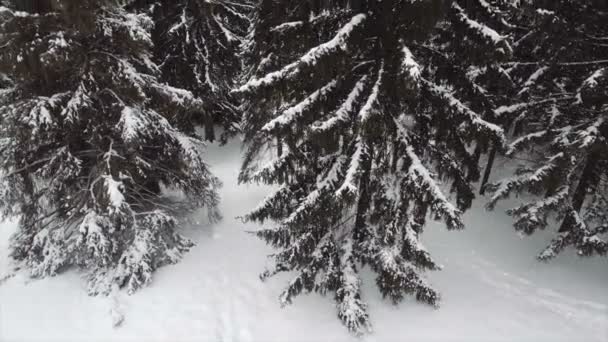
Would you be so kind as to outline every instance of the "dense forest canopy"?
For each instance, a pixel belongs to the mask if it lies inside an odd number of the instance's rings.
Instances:
[[[276,249],[272,266],[262,273],[262,279],[285,271],[292,276],[279,300],[285,306],[301,293],[314,292],[332,296],[340,319],[352,333],[361,334],[371,329],[371,320],[361,290],[360,270],[368,266],[382,295],[396,305],[408,297],[438,307],[441,296],[425,278],[425,272],[442,268],[420,241],[429,220],[440,220],[448,230],[466,229],[463,216],[476,200],[486,202],[489,210],[511,195],[524,194],[519,205],[509,211],[516,231],[529,235],[541,229],[551,230],[554,238],[538,258],[547,261],[570,247],[582,256],[606,256],[608,225],[608,0],[330,0],[326,1],[260,0],[0,0],[0,202],[3,216],[19,218],[19,230],[11,241],[11,256],[34,277],[53,276],[74,265],[86,272],[91,294],[106,293],[125,287],[132,292],[149,283],[154,269],[177,261],[193,244],[179,232],[191,211],[205,207],[211,220],[219,219],[219,182],[204,160],[204,142],[244,137],[244,153],[239,182],[268,184],[275,189],[243,218],[264,225],[255,234]],[[490,180],[497,158],[518,170],[507,178]]]

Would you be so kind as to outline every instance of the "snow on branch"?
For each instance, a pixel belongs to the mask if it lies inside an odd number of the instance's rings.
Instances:
[[[306,197],[283,223],[286,224],[292,224],[303,216],[309,208],[313,207],[317,204],[319,199],[326,193],[330,191],[334,188],[340,176],[340,172],[346,162],[347,158],[344,156],[337,157],[332,166],[325,176],[326,177],[320,177],[320,181],[317,182],[315,189],[306,196]]]
[[[85,247],[99,262],[103,266],[108,266],[111,262],[110,256],[112,249],[112,241],[108,233],[108,229],[111,225],[110,220],[106,217],[99,215],[94,211],[89,211],[82,220],[78,228],[80,235],[80,241]]]
[[[265,197],[259,204],[259,205],[248,213],[245,218],[248,220],[258,221],[262,222],[269,218],[277,219],[281,217],[273,215],[273,211],[276,207],[280,207],[284,203],[290,200],[293,194],[290,188],[287,184],[283,184],[283,185]]]
[[[506,49],[505,53],[511,53],[512,49],[507,42],[505,37],[501,35],[493,29],[474,20],[468,17],[465,12],[463,8],[459,6],[457,2],[452,2],[452,7],[456,12],[457,18],[474,32],[475,32],[481,36],[487,41],[492,43],[495,45],[502,44],[501,49]]]
[[[264,181],[271,183],[275,176],[285,168],[288,163],[295,157],[288,145],[283,145],[283,152],[281,156],[277,158],[270,160],[256,170],[251,174],[248,172],[243,174],[242,179],[246,181],[252,180],[257,182]]]
[[[608,68],[604,67],[596,70],[587,78],[583,81],[582,87],[588,88],[592,88],[596,87],[599,83],[599,79],[605,75],[608,75],[607,72]]]
[[[519,96],[527,92],[531,87],[535,85],[538,79],[548,70],[550,68],[546,66],[542,66],[529,76],[529,78],[524,82],[523,87],[518,93],[517,95]]]
[[[585,222],[575,210],[570,210],[566,215],[566,220],[570,223],[567,231],[562,232],[539,254],[538,259],[542,261],[547,261],[555,257],[565,248],[570,245],[574,245],[579,255],[584,256],[589,256],[595,254],[606,255],[608,248],[608,243],[599,236],[597,232],[591,231]]]
[[[124,210],[124,208],[129,206],[128,205],[123,194],[124,188],[122,181],[117,181],[111,176],[107,175],[103,177],[104,187],[106,191],[106,195],[108,200],[108,214],[112,215],[117,212]]]
[[[180,147],[181,148],[181,152],[184,156],[184,160],[190,163],[191,172],[196,172],[201,167],[205,168],[206,165],[201,157],[205,147],[205,143],[199,139],[186,135],[178,131],[171,130],[169,134],[172,138],[176,140]]]
[[[360,288],[361,282],[358,275],[355,264],[355,259],[353,252],[352,240],[348,239],[341,249],[341,254],[340,263],[341,267],[340,274],[340,285],[336,292],[336,297],[338,313],[339,318],[343,321],[347,328],[352,332],[359,335],[371,331],[371,326],[369,322],[369,318],[366,305],[361,299],[361,292]]]
[[[122,109],[120,119],[116,128],[118,129],[123,140],[127,142],[134,142],[141,138],[150,138],[156,135],[163,135],[167,137],[172,137],[179,141],[179,135],[166,119],[160,114],[151,110],[145,111],[140,108],[126,106]]]
[[[378,100],[383,78],[384,70],[384,65],[383,62],[378,74],[377,79],[368,98],[366,102],[359,112],[359,120],[364,126],[368,121],[375,113],[375,108],[378,104]]]
[[[404,298],[403,293],[415,294],[417,300],[432,305],[437,305],[440,298],[439,295],[418,272],[420,269],[415,267],[412,263],[404,258],[400,249],[391,246],[389,247],[382,247],[377,253],[375,257],[375,266],[379,271],[376,279],[376,283],[384,296],[390,297],[395,304],[399,303]],[[424,252],[425,257],[430,257],[426,251]],[[432,264],[433,262],[429,259]]]
[[[46,129],[55,124],[55,120],[53,112],[60,107],[71,94],[68,92],[54,94],[50,97],[36,97],[22,104],[17,104],[17,109],[20,111],[24,111],[24,113],[20,114],[20,121],[32,128],[32,133],[35,134],[39,131]]]
[[[529,146],[532,143],[537,142],[544,139],[548,136],[549,131],[545,130],[533,132],[518,138],[510,144],[508,145],[507,150],[505,154],[508,156],[514,155],[517,151],[521,151],[525,146]]]
[[[104,16],[99,19],[98,20],[105,35],[112,36],[114,32],[118,32],[122,31],[128,35],[130,40],[134,42],[141,42],[150,46],[152,45],[151,33],[150,31],[154,24],[151,18],[146,14],[142,13],[138,14],[132,13],[127,13],[123,11],[117,11],[112,15]]]
[[[445,102],[454,113],[460,116],[473,125],[476,130],[490,135],[494,137],[502,144],[505,142],[505,137],[503,129],[497,125],[486,121],[481,118],[481,116],[462,103],[460,100],[453,96],[451,92],[446,88],[437,85],[432,82],[423,79],[423,81],[430,93]]]
[[[173,87],[166,84],[154,84],[152,87],[167,102],[183,108],[203,108],[203,101],[199,98],[194,95],[191,91],[185,89]]]
[[[240,42],[241,40],[238,36],[227,28],[225,26],[222,22],[221,18],[217,15],[213,15],[214,20],[223,33],[225,37],[228,42]]]
[[[139,97],[143,99],[147,98],[146,94],[144,90],[148,87],[150,83],[155,84],[154,80],[151,76],[144,74],[140,73],[130,62],[124,59],[117,59],[112,55],[108,55],[118,62],[119,69],[117,73],[124,81],[128,82],[131,87],[136,91]]]
[[[272,120],[262,127],[262,131],[266,131],[268,132],[283,128],[290,125],[307,111],[321,100],[327,96],[335,89],[337,84],[336,80],[332,80],[327,84],[313,93],[302,101],[286,110],[277,117]]]
[[[118,125],[122,132],[122,138],[126,141],[132,141],[140,137],[141,131],[147,129],[149,123],[138,109],[130,107],[124,107],[121,112],[121,116]]]
[[[510,178],[508,178],[496,184],[489,185],[488,188],[494,193],[486,207],[490,210],[493,210],[499,200],[507,198],[513,191],[517,192],[526,187],[533,187],[541,182],[551,175],[559,168],[558,165],[565,157],[564,153],[560,152],[548,158],[545,164],[534,171],[529,171]]]
[[[510,114],[515,113],[533,106],[538,104],[541,102],[526,102],[524,103],[520,103],[509,105],[505,105],[501,106],[494,110],[494,115],[498,117],[499,117],[505,114]],[[552,102],[555,100],[546,100],[543,102]]]
[[[401,70],[404,74],[408,75],[410,79],[416,82],[418,81],[421,75],[421,69],[420,65],[416,61],[411,51],[405,44],[402,48],[403,58],[401,65]]]
[[[347,194],[356,194],[358,189],[358,185],[357,184],[360,173],[361,165],[369,153],[366,145],[361,136],[357,136],[355,143],[355,149],[352,155],[349,167],[347,171],[343,182],[339,189],[336,192],[336,196],[339,198]]]
[[[79,116],[79,111],[86,107],[90,106],[92,102],[83,83],[81,83],[71,96],[66,105],[61,112],[61,116],[65,118],[69,122],[75,123]]]
[[[603,67],[594,71],[590,76],[583,80],[580,87],[577,89],[576,98],[577,99],[576,103],[579,104],[583,103],[583,92],[587,92],[596,90],[596,89],[601,83],[603,79],[608,79],[608,67]]]
[[[424,166],[422,162],[416,154],[412,146],[407,146],[406,151],[407,157],[409,158],[410,164],[408,171],[408,182],[412,184],[419,192],[419,196],[426,195],[431,202],[433,211],[441,215],[445,221],[449,229],[460,229],[464,228],[461,216],[462,213],[451,203],[448,200],[441,189],[431,175],[430,171]]]
[[[148,284],[151,280],[153,271],[160,266],[168,264],[173,264],[180,260],[184,252],[194,245],[192,241],[173,231],[178,222],[174,217],[160,210],[156,210],[151,212],[143,214],[138,220],[135,229],[135,235],[129,247],[122,255],[115,275],[121,283],[126,285],[129,294]]]
[[[537,229],[546,227],[547,223],[546,219],[549,212],[558,208],[565,203],[570,197],[570,187],[566,185],[561,187],[552,195],[535,202],[523,204],[515,208],[508,210],[507,213],[515,218],[514,226],[516,230],[524,233],[530,235]]]
[[[312,125],[312,131],[317,132],[325,132],[330,130],[340,123],[347,122],[351,119],[351,114],[355,108],[356,101],[361,97],[367,83],[368,76],[364,75],[355,85],[345,100],[337,111],[328,119],[324,121],[316,123]]]
[[[176,32],[187,25],[188,21],[187,15],[186,12],[186,7],[184,6],[181,13],[179,22],[178,22],[168,29],[167,33],[171,34],[175,34],[175,32]],[[185,30],[187,35],[186,36],[186,42],[188,43],[190,39],[188,30]]]
[[[283,32],[294,28],[298,28],[303,26],[304,22],[302,21],[292,21],[294,22],[289,22],[283,23],[274,27],[270,29],[270,32]]]
[[[419,234],[414,230],[414,225],[416,224],[414,215],[410,215],[410,216],[406,218],[407,220],[404,227],[403,241],[405,246],[403,247],[410,249],[416,260],[415,260],[418,265],[425,267],[431,270],[438,270],[442,267],[435,262],[426,248],[420,240]]]
[[[19,11],[13,10],[7,7],[0,5],[0,14],[3,15],[7,14],[16,17],[37,17],[40,15],[36,13],[30,13],[22,11]]]
[[[337,278],[335,262],[331,257],[335,252],[335,246],[332,231],[326,233],[320,239],[310,232],[305,233],[301,235],[294,241],[289,242],[288,247],[276,255],[274,268],[266,271],[261,275],[262,280],[279,272],[297,268],[298,273],[288,284],[288,285],[280,295],[279,300],[282,306],[284,306],[292,303],[293,298],[304,291],[309,292],[314,291],[325,293],[328,289],[332,289],[335,285],[328,282],[329,278],[333,279]],[[298,260],[303,257],[302,253],[309,253],[310,257],[306,257],[306,261],[302,265]]]
[[[497,8],[489,3],[485,0],[477,0],[477,3],[483,7],[488,13],[493,14],[499,14],[501,13],[500,9]],[[519,0],[515,0],[517,1]]]
[[[288,79],[293,77],[299,73],[303,67],[315,65],[321,58],[335,53],[339,51],[346,51],[348,47],[348,41],[355,29],[363,23],[366,18],[366,14],[357,14],[350,21],[340,29],[333,39],[327,42],[313,48],[309,51],[297,61],[290,64],[277,71],[268,74],[261,78],[257,78],[250,80],[245,84],[235,91],[239,93],[246,93],[251,92],[263,86],[271,85],[283,79]]]
[[[57,229],[43,228],[34,235],[32,243],[31,250],[38,250],[47,258],[37,258],[32,255],[32,258],[27,259],[26,263],[30,267],[29,272],[34,277],[53,276],[60,272],[63,267],[70,262],[68,254],[64,244],[65,238],[62,233],[57,231]]]
[[[606,124],[606,119],[601,116],[591,124],[585,129],[578,132],[577,136],[579,143],[579,148],[587,148],[593,145],[597,140],[602,139],[601,127]]]

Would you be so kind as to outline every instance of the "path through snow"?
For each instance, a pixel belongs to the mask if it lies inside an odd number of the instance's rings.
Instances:
[[[0,341],[329,341],[359,341],[347,333],[336,317],[331,298],[312,295],[298,297],[292,306],[280,308],[277,298],[289,275],[282,275],[262,283],[258,277],[271,250],[247,232],[258,227],[241,223],[236,217],[244,214],[266,196],[268,188],[236,185],[239,163],[239,143],[235,141],[222,148],[211,146],[206,157],[224,183],[222,206],[224,220],[216,225],[199,224],[188,228],[185,233],[198,243],[179,264],[162,268],[155,275],[152,285],[129,297],[122,291],[114,298],[88,297],[77,271],[72,271],[55,278],[31,281],[21,273],[0,285]],[[442,307],[436,310],[409,300],[397,307],[383,300],[375,288],[372,275],[364,270],[364,297],[368,301],[375,332],[362,340],[379,341],[608,341],[608,260],[604,258],[582,260],[572,255],[564,255],[548,265],[534,261],[534,255],[547,242],[548,236],[542,234],[521,240],[514,232],[509,217],[485,212],[479,202],[466,216],[467,228],[464,232],[448,232],[439,224],[430,224],[424,236],[428,249],[446,268],[428,276],[443,295]],[[8,271],[6,251],[7,238],[14,225],[7,222],[0,226],[0,278]],[[126,318],[119,328],[112,328],[112,301]]]

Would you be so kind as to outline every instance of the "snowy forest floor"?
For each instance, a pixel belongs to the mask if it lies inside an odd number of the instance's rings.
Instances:
[[[237,177],[240,160],[240,142],[234,141],[224,147],[210,146],[206,156],[213,170],[223,181],[221,210],[225,219],[216,225],[202,224],[184,230],[197,244],[181,263],[165,267],[156,272],[152,284],[132,296],[122,292],[115,298],[126,320],[119,328],[113,328],[110,312],[112,300],[105,297],[88,297],[78,271],[73,270],[54,278],[32,280],[20,273],[0,284],[0,341],[309,341],[357,341],[337,320],[332,299],[313,294],[299,297],[292,306],[281,308],[277,298],[290,275],[281,275],[262,283],[257,276],[263,269],[271,249],[246,231],[258,228],[242,222],[235,217],[244,214],[264,198],[269,189],[261,186],[237,186]],[[512,228],[510,218],[503,213],[510,203],[506,201],[492,213],[485,212],[482,197],[466,215],[467,230],[460,232],[448,232],[438,222],[427,227],[423,238],[432,255],[444,266],[443,270],[429,274],[430,280],[444,297],[438,310],[408,300],[397,307],[382,299],[375,287],[373,276],[364,269],[364,298],[368,303],[375,330],[362,341],[608,341],[608,258],[582,259],[568,252],[548,264],[538,263],[534,257],[548,241],[549,236],[542,233],[521,239]],[[15,224],[5,223],[0,226],[0,280],[8,271],[7,243]]]

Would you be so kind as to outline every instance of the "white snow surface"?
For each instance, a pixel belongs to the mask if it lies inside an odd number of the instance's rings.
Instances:
[[[0,225],[0,280],[0,317],[0,341],[79,341],[371,341],[478,341],[482,342],[503,341],[599,341],[608,341],[608,258],[582,259],[569,252],[548,263],[540,263],[533,259],[552,237],[542,232],[523,240],[512,230],[511,219],[501,212],[514,203],[500,202],[495,214],[483,210],[484,199],[479,200],[465,216],[466,230],[448,233],[440,223],[430,223],[423,236],[424,245],[445,269],[429,274],[429,279],[443,295],[442,306],[435,309],[408,299],[397,307],[384,300],[375,288],[373,275],[365,268],[362,275],[362,297],[368,304],[374,332],[360,339],[350,335],[337,318],[332,298],[314,294],[297,297],[293,305],[281,309],[278,298],[290,275],[281,275],[262,283],[258,278],[272,250],[246,231],[257,229],[255,225],[242,223],[236,217],[255,207],[272,189],[259,186],[237,186],[237,175],[240,162],[238,140],[225,147],[210,146],[206,156],[213,170],[223,180],[222,200],[223,222],[213,225],[202,223],[183,229],[197,244],[178,264],[164,267],[155,273],[151,285],[130,296],[121,291],[109,297],[89,297],[79,273],[73,270],[56,277],[39,280],[30,280],[24,272],[4,280],[10,269],[7,252],[8,239],[16,224],[7,222]],[[113,328],[116,311],[125,316],[120,327]]]

